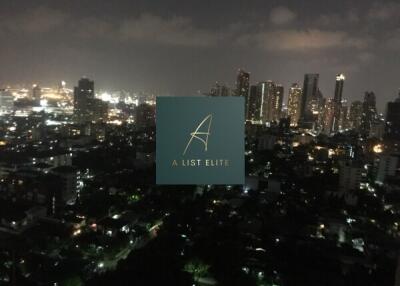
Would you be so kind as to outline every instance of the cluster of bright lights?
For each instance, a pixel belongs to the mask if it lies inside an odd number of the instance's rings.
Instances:
[[[384,148],[385,147],[381,144],[377,144],[373,146],[373,152],[378,154],[383,152]]]
[[[343,74],[339,74],[336,76],[336,80],[339,81],[344,81],[345,79],[345,75]]]

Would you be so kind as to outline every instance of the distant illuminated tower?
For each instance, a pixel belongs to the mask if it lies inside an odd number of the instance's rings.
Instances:
[[[86,78],[83,78],[79,80],[77,87],[74,87],[74,114],[78,122],[81,123],[97,121],[104,120],[107,115],[107,104],[98,99],[94,98],[94,82]]]
[[[253,122],[257,122],[259,121],[261,116],[260,116],[262,100],[259,91],[259,86],[257,85],[252,85],[250,88],[249,98],[248,102],[248,106],[246,115],[246,119],[249,121]]]
[[[363,105],[361,101],[353,101],[350,107],[349,116],[349,122],[350,128],[355,130],[358,131],[359,131],[362,123],[363,111]]]
[[[66,82],[62,80],[63,81],[59,82],[59,89],[64,89],[66,86]]]
[[[32,98],[36,105],[37,103],[37,106],[40,102],[41,98],[41,88],[38,86],[40,85],[34,84],[32,88]]]
[[[315,121],[315,118],[312,111],[313,107],[312,105],[318,100],[319,94],[318,84],[319,78],[319,74],[305,74],[303,86],[303,90],[301,103],[300,116],[300,121],[302,126],[308,128],[312,127]]]
[[[347,103],[347,100],[343,99],[342,100],[341,105],[341,109],[339,123],[339,130],[346,130],[350,128],[350,116],[349,107]]]
[[[262,83],[264,86],[263,102],[262,107],[262,114],[261,119],[264,123],[267,122],[272,122],[274,119],[275,110],[276,94],[276,84],[272,81],[268,80],[268,81]]]
[[[87,108],[87,104],[88,98],[93,98],[94,81],[89,81],[89,80],[85,78],[83,78],[78,82],[78,86],[74,88],[74,114],[78,122],[83,122],[86,120],[85,115]]]
[[[290,125],[293,126],[297,126],[298,122],[300,118],[301,98],[302,94],[302,89],[297,83],[293,83],[289,90],[288,109],[288,115],[290,118]]]
[[[94,98],[94,81],[92,81],[86,78],[81,78],[78,82],[78,86],[74,88],[74,113],[78,119],[80,121],[84,121],[88,119],[87,116],[89,105],[89,101]]]
[[[11,92],[7,90],[3,89],[0,89],[0,114],[3,113],[9,113],[13,111],[14,105],[14,98]]]
[[[61,81],[60,83],[59,81],[58,89],[58,93],[61,94],[65,94],[66,81],[65,83],[65,81]]]
[[[88,99],[93,98],[94,98],[94,81],[92,81],[84,77],[78,81],[78,86],[74,88],[74,105],[78,105]]]
[[[281,84],[277,84],[275,88],[274,96],[273,101],[273,111],[272,117],[273,121],[279,121],[281,117],[282,110],[282,106],[284,93],[284,88]]]
[[[248,120],[253,122],[254,123],[261,123],[263,120],[265,116],[265,103],[267,100],[267,94],[270,87],[268,83],[266,82],[260,82],[256,85],[251,86],[250,91],[248,105],[248,109],[247,118]]]
[[[328,98],[326,102],[323,110],[322,119],[320,123],[324,134],[328,135],[331,133],[331,129],[333,124],[335,108],[335,104],[334,99],[330,98]]]
[[[386,127],[385,130],[385,138],[397,140],[400,140],[400,91],[398,97],[395,101],[387,103]]]
[[[281,115],[283,96],[284,90],[282,85],[276,85],[273,81],[269,81],[263,82],[258,83],[257,86],[252,86],[249,98],[249,120],[265,122],[279,121]]]
[[[333,98],[334,105],[334,108],[333,117],[330,129],[330,132],[333,133],[339,131],[340,117],[342,110],[342,96],[345,77],[343,74],[338,74],[336,77],[334,100]]]
[[[243,70],[239,69],[238,72],[236,82],[236,89],[235,94],[236,96],[240,96],[245,98],[245,111],[246,115],[248,113],[249,103],[249,97],[250,77],[250,73],[247,72]]]
[[[155,105],[151,105],[146,103],[145,103],[138,105],[135,109],[135,123],[136,127],[140,129],[142,128],[146,128],[150,127],[155,126],[155,114],[156,110],[155,109]]]
[[[236,83],[236,95],[239,96],[247,97],[249,92],[250,73],[247,72],[240,69],[239,68]]]
[[[341,103],[342,99],[343,87],[345,79],[345,78],[344,74],[338,74],[336,77],[335,91],[334,100],[336,102]]]
[[[361,127],[361,132],[363,136],[368,136],[371,129],[372,124],[377,120],[376,99],[375,94],[372,92],[365,92],[363,104],[363,109]]]
[[[225,84],[221,84],[218,82],[217,81],[215,85],[211,90],[211,91],[209,95],[214,96],[229,96],[230,94],[230,90]]]

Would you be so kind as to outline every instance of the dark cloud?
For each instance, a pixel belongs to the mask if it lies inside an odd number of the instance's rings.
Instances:
[[[368,14],[368,18],[370,19],[377,20],[381,21],[396,20],[400,17],[400,3],[396,2],[385,1],[381,1],[379,2],[375,2],[369,10]]]
[[[111,23],[107,21],[98,18],[92,17],[84,18],[71,24],[73,27],[72,31],[74,36],[75,35],[82,38],[91,40],[92,39],[97,38],[112,39],[115,34],[116,26]]]
[[[338,13],[326,14],[322,14],[317,17],[316,24],[319,26],[332,28],[335,27],[347,28],[352,27],[360,23],[361,19],[359,14],[355,11],[347,11],[342,14]]]
[[[296,19],[297,16],[295,12],[294,12],[288,8],[283,6],[279,6],[272,9],[270,13],[270,22],[276,25],[280,25],[287,24],[291,22]]]
[[[31,10],[27,10],[17,14],[13,15],[9,15],[3,16],[2,20],[0,20],[0,27],[4,33],[20,33],[26,35],[33,35],[37,34],[46,33],[54,30],[63,26],[66,22],[68,18],[68,15],[62,11],[44,6],[40,6]]]
[[[217,31],[201,29],[194,26],[190,18],[182,17],[173,17],[169,19],[150,14],[144,14],[136,18],[128,19],[123,21],[118,32],[123,39],[139,42],[151,42],[166,45],[172,45],[194,47],[205,47],[217,45],[222,38],[225,35]]]
[[[351,48],[362,49],[367,47],[372,40],[368,38],[356,37],[350,35],[346,32],[342,31],[334,31],[314,29],[294,30],[296,29],[286,29],[284,30],[274,30],[258,33],[251,35],[245,35],[238,41],[242,44],[253,43],[257,46],[267,50],[277,51],[300,52],[313,52],[317,50],[337,48],[338,49]]]
[[[400,48],[400,28],[396,29],[387,33],[385,38],[384,39],[384,44],[383,44],[387,49],[392,50],[398,51]]]

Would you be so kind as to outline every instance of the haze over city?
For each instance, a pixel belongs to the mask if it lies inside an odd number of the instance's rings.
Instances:
[[[243,68],[251,73],[251,82],[271,80],[282,83],[287,91],[293,81],[302,83],[304,73],[320,73],[320,90],[327,97],[333,97],[335,74],[344,73],[347,79],[343,96],[351,100],[362,99],[365,91],[375,91],[379,111],[384,113],[384,103],[396,98],[398,87],[398,74],[400,41],[399,24],[400,4],[393,1],[234,1],[123,1],[114,2],[106,1],[18,1],[2,1],[1,6],[0,36],[2,40],[0,55],[2,66],[0,73],[0,85],[37,83],[47,85],[64,80],[72,85],[83,75],[95,78],[99,89],[115,89],[142,90],[162,95],[193,95],[206,91],[217,81],[233,86],[237,68]]]
[[[400,286],[400,93],[399,89],[400,3],[392,1],[309,1],[289,0],[152,1],[58,0],[34,1],[2,0],[0,8],[0,285],[25,286],[154,286]]]

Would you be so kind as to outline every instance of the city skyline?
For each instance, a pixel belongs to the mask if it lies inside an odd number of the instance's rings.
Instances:
[[[400,5],[394,2],[354,1],[337,1],[326,4],[310,1],[306,4],[295,1],[254,1],[247,3],[236,1],[213,3],[184,3],[177,1],[146,3],[142,1],[121,1],[118,6],[102,1],[87,1],[85,7],[74,1],[59,1],[55,4],[50,1],[27,3],[23,1],[2,2],[0,36],[4,39],[0,57],[4,68],[0,74],[0,86],[24,82],[46,85],[61,78],[69,82],[76,82],[83,74],[97,80],[99,89],[126,89],[143,90],[164,95],[194,95],[206,91],[216,80],[234,86],[233,78],[238,67],[251,72],[252,83],[270,80],[281,83],[287,90],[293,82],[302,83],[303,73],[320,73],[320,89],[327,99],[334,96],[335,74],[344,73],[347,79],[343,97],[351,100],[362,99],[364,91],[374,91],[377,96],[378,109],[383,113],[385,103],[396,98],[399,86],[396,72],[399,64],[396,54],[399,48],[397,24]]]
[[[400,63],[400,2],[371,0],[334,1],[262,0],[183,1],[179,0],[79,0],[3,0],[0,4],[0,272],[0,285],[35,286],[172,285],[183,286],[400,286],[400,84],[398,74]]]

